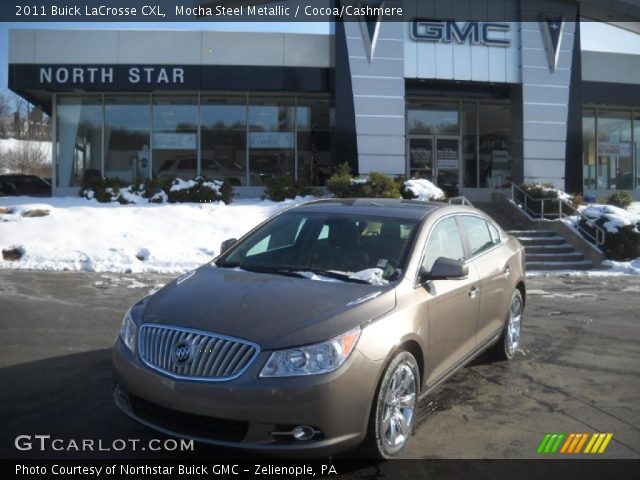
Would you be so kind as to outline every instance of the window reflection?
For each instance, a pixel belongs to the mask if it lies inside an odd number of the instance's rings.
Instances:
[[[59,99],[57,110],[57,144],[57,187],[78,187],[85,178],[101,177],[102,161],[102,126],[103,118],[101,97],[74,97],[66,96]]]
[[[247,109],[245,96],[239,97],[202,97],[201,116],[201,149],[202,174],[208,177],[229,182],[234,186],[242,186],[247,184],[246,177],[246,121]]]
[[[249,106],[249,130],[248,135],[249,157],[249,163],[252,174],[250,184],[256,186],[263,185],[267,179],[283,176],[294,177],[294,150],[295,146],[294,125],[294,102],[292,98],[284,97],[250,97]]]
[[[149,177],[150,171],[150,141],[149,137],[151,117],[150,97],[122,96],[105,97],[105,143],[104,148],[106,153],[104,177],[120,178],[129,182],[137,182]]]
[[[197,177],[197,97],[154,97],[153,106],[153,159],[152,174],[154,178],[167,179],[179,178],[184,179],[191,179]]]

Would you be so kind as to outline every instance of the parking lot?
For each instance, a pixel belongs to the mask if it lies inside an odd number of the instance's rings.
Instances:
[[[515,360],[509,363],[490,363],[483,356],[462,370],[421,404],[415,435],[404,454],[408,458],[537,458],[536,448],[547,432],[612,432],[614,437],[603,456],[607,458],[640,458],[640,277],[535,277],[529,279],[522,344]],[[19,451],[13,446],[16,435],[46,434],[63,439],[100,439],[108,445],[115,438],[165,438],[128,420],[113,406],[110,349],[127,306],[170,279],[161,275],[126,275],[68,272],[0,271],[0,329],[3,338],[0,353],[0,416],[1,432],[0,457],[21,458],[49,456],[128,457],[168,456],[162,452],[59,452]],[[175,455],[229,458],[239,453],[197,445],[194,452]]]

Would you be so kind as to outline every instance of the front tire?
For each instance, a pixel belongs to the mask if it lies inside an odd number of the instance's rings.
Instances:
[[[495,344],[492,351],[493,355],[496,360],[511,360],[514,356],[520,344],[520,337],[524,306],[521,293],[518,289],[515,289],[512,295],[507,314],[506,323],[499,341]]]
[[[417,411],[420,382],[418,365],[413,355],[406,351],[400,351],[392,359],[387,367],[378,387],[373,403],[367,434],[362,446],[363,453],[369,458],[384,459],[392,458],[402,451],[413,432],[413,428]]]

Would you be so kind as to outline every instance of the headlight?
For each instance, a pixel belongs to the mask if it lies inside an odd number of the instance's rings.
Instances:
[[[274,351],[271,355],[260,373],[260,377],[275,377],[312,375],[326,373],[337,369],[348,357],[355,347],[360,334],[360,327],[335,338],[321,343],[284,350]]]
[[[133,352],[134,350],[134,344],[136,336],[137,328],[136,324],[133,320],[131,313],[131,307],[125,314],[121,327],[120,332],[120,337],[126,346]]]

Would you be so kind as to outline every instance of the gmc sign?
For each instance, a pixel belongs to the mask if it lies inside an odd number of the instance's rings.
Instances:
[[[509,23],[486,22],[456,22],[452,20],[443,20],[415,19],[412,24],[411,35],[412,39],[418,41],[425,41],[449,43],[457,42],[461,44],[467,42],[476,45],[482,45],[502,47],[506,47],[510,46],[510,39],[505,37],[505,33],[509,32],[511,27]]]

